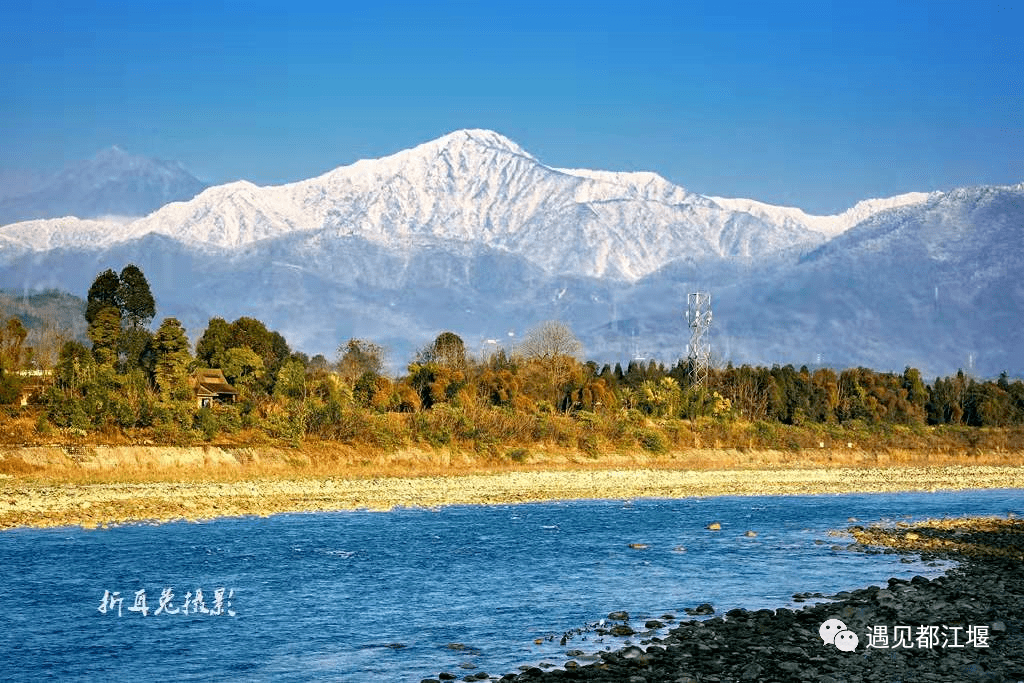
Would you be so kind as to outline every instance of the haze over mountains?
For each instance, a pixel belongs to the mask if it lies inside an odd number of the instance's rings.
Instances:
[[[161,161],[130,154],[115,146],[101,151],[90,159],[73,164],[50,178],[37,180],[30,184],[22,182],[29,191],[0,194],[0,225],[29,220],[65,217],[94,218],[111,216],[120,218],[145,216],[170,202],[191,199],[207,186],[192,176],[178,163]],[[11,178],[12,188],[18,189]]]
[[[0,288],[34,289],[51,286],[83,294],[98,271],[134,261],[149,276],[162,316],[177,315],[196,336],[211,316],[254,315],[280,331],[300,350],[330,354],[348,336],[364,336],[391,345],[396,364],[444,329],[460,333],[472,350],[511,345],[532,324],[551,317],[566,320],[585,342],[587,358],[625,362],[636,354],[670,362],[686,354],[685,302],[688,291],[711,290],[715,314],[713,341],[715,357],[732,362],[859,365],[898,370],[912,364],[933,375],[966,368],[983,375],[1024,372],[1024,339],[1016,321],[1024,307],[1024,185],[971,188],[866,200],[837,216],[811,216],[797,209],[691,193],[655,174],[564,169],[545,165],[513,142],[490,130],[459,131],[382,159],[360,161],[308,180],[269,188],[241,182],[207,188],[189,200],[171,203],[131,223],[69,218],[33,220],[0,227]],[[164,190],[188,193],[188,183],[166,168]],[[129,214],[102,191],[104,214]],[[152,167],[140,165],[140,178],[153,179]]]

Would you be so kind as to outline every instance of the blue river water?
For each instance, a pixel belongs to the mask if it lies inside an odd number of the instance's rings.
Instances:
[[[596,622],[614,610],[629,610],[633,625],[709,601],[721,613],[732,608],[793,607],[793,592],[832,592],[883,583],[891,576],[938,575],[947,566],[904,561],[899,555],[870,555],[842,550],[852,539],[828,533],[847,528],[851,516],[864,523],[947,516],[1024,514],[1024,490],[985,490],[958,492],[574,501],[555,503],[280,515],[268,518],[232,518],[197,524],[132,525],[96,530],[73,528],[0,531],[0,678],[7,680],[109,681],[165,678],[194,681],[418,681],[447,670],[460,677],[483,670],[495,677],[528,665],[565,663],[567,650],[600,651],[623,642],[585,632],[560,645],[561,634]],[[704,528],[717,520],[720,532]]]

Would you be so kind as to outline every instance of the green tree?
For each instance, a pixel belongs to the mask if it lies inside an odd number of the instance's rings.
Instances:
[[[105,308],[112,307],[120,310],[120,304],[118,297],[120,286],[120,280],[113,270],[109,269],[99,274],[91,285],[87,295],[87,305],[85,315],[86,321],[90,326],[94,321],[96,316]]]
[[[154,338],[155,372],[157,386],[164,400],[187,400],[191,395],[189,384],[189,365],[191,361],[188,339],[179,321],[175,318],[165,318],[161,324]]]
[[[121,312],[117,307],[108,306],[99,310],[93,318],[88,327],[87,333],[93,345],[92,350],[97,362],[102,366],[113,365],[117,359],[121,332]]]
[[[279,370],[276,378],[274,392],[275,397],[301,400],[306,398],[306,368],[298,358],[291,358],[284,363]]]
[[[434,342],[421,353],[420,364],[436,363],[438,365],[451,369],[464,369],[466,365],[466,353],[463,339],[453,332],[446,331],[438,335]]]
[[[196,356],[198,361],[207,367],[218,368],[223,368],[225,353],[232,346],[231,327],[223,318],[215,317],[209,320],[207,327],[196,346]]]
[[[81,343],[73,340],[64,343],[61,348],[55,370],[55,376],[58,387],[72,393],[77,393],[82,387],[91,382],[95,374],[96,366],[92,352]]]
[[[24,343],[28,335],[28,331],[18,317],[11,317],[3,328],[0,328],[0,371],[6,370],[11,371],[19,369],[22,363],[24,352]]]
[[[226,378],[239,389],[243,401],[253,402],[258,394],[262,391],[262,383],[266,370],[263,360],[257,353],[247,346],[229,348],[225,353],[222,368]]]
[[[126,374],[136,370],[142,370],[149,374],[155,371],[153,350],[154,334],[144,327],[129,327],[121,331],[119,350],[119,356],[122,360],[122,371]]]
[[[122,313],[123,322],[128,326],[138,328],[147,326],[155,316],[155,301],[150,289],[149,284],[141,270],[133,264],[129,264],[121,270],[116,298],[118,305]]]

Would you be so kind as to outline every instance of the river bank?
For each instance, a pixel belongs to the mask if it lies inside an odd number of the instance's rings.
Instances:
[[[538,683],[565,681],[652,683],[678,683],[752,681],[818,681],[822,683],[894,681],[1024,681],[1024,531],[1024,521],[1013,519],[982,518],[932,520],[904,528],[850,527],[857,542],[852,550],[869,551],[881,546],[903,552],[918,552],[959,561],[961,565],[936,578],[890,579],[885,587],[875,586],[837,594],[833,601],[803,608],[750,611],[739,609],[702,621],[683,621],[664,638],[642,639],[616,652],[599,652],[597,662],[581,664],[570,658],[563,668],[544,672],[537,667],[503,676],[501,682]],[[823,641],[822,624],[836,618],[857,638],[855,647],[842,650]],[[629,632],[628,615],[611,614]],[[424,679],[423,683],[436,683],[447,676]]]
[[[194,521],[219,517],[359,509],[386,510],[401,506],[432,507],[465,504],[498,504],[581,499],[675,498],[726,495],[766,495],[953,490],[976,488],[1024,488],[1024,468],[1017,464],[936,464],[931,461],[870,466],[792,458],[773,452],[711,453],[694,452],[664,456],[622,455],[593,459],[553,452],[519,463],[474,463],[466,454],[413,451],[392,454],[386,463],[370,461],[326,468],[309,461],[294,463],[287,452],[198,448],[96,448],[80,454],[62,449],[23,449],[6,452],[0,462],[18,463],[14,474],[0,475],[0,529],[78,525],[90,528],[132,522]],[[402,471],[414,472],[416,476],[397,476]],[[1000,456],[1003,462],[1020,460]]]

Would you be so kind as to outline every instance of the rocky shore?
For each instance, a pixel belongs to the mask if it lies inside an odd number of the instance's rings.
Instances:
[[[642,635],[652,624],[632,624],[625,613],[611,613],[605,628],[627,635],[637,629],[633,643],[617,651],[586,654],[581,650],[569,650],[563,668],[546,671],[536,667],[498,677],[475,673],[458,680],[498,680],[508,683],[546,683],[552,681],[584,681],[596,683],[704,683],[809,681],[823,683],[898,682],[1024,681],[1024,522],[1017,519],[938,519],[911,526],[850,528],[856,540],[850,551],[879,552],[878,547],[956,560],[959,565],[938,578],[890,579],[886,585],[839,593],[828,602],[793,610],[785,609],[749,611],[738,609],[703,620],[682,621],[664,637]],[[822,624],[835,618],[858,638],[840,633],[845,649],[823,640]],[[422,683],[457,679],[454,674],[444,672]]]
[[[474,475],[360,478],[279,476],[229,481],[204,481],[200,473],[168,481],[81,483],[52,481],[26,476],[0,476],[0,529],[24,526],[43,527],[78,525],[92,528],[111,524],[209,519],[218,517],[359,509],[386,510],[401,506],[431,507],[464,504],[500,504],[582,499],[674,498],[723,495],[784,495],[834,493],[957,490],[976,488],[1024,488],[1024,467],[955,465],[938,467],[836,468],[780,468],[713,470],[628,469],[610,470],[529,471]]]

